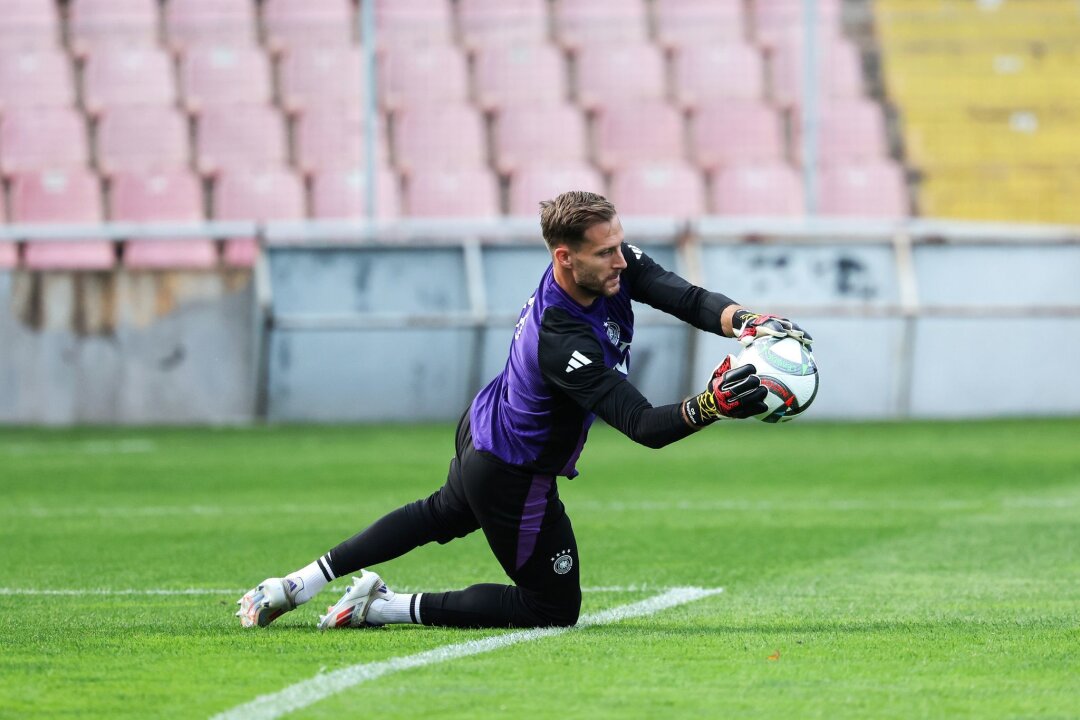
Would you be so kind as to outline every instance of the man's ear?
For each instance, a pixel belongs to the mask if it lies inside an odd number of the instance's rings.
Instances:
[[[564,268],[568,269],[572,267],[571,257],[569,249],[565,246],[559,246],[554,250],[553,255],[556,264]]]

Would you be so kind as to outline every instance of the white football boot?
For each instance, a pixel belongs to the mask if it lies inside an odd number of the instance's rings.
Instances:
[[[266,627],[278,617],[295,608],[296,604],[289,590],[290,581],[283,578],[268,578],[244,595],[237,603],[241,607],[236,613],[243,627]]]
[[[365,622],[372,601],[380,598],[387,599],[394,597],[394,593],[388,589],[378,574],[362,569],[360,577],[354,577],[351,585],[336,604],[328,608],[327,614],[321,617],[318,626],[320,630],[335,628],[376,626]]]

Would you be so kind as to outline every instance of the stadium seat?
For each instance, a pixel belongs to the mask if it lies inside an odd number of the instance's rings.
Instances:
[[[71,106],[75,100],[75,92],[71,63],[67,55],[60,50],[27,50],[4,48],[0,50],[0,113],[16,107]]]
[[[96,130],[96,160],[99,171],[106,177],[123,172],[171,169],[187,167],[190,163],[189,135],[187,119],[175,107],[123,107],[110,109],[98,119]]]
[[[699,45],[683,47],[676,50],[673,59],[674,95],[680,106],[687,108],[728,100],[762,100],[765,95],[765,76],[762,55],[754,48],[741,42],[721,45]]]
[[[84,57],[93,50],[104,46],[137,47],[155,47],[158,42],[158,3],[154,0],[70,0],[68,30],[72,49],[77,56]]]
[[[803,17],[803,0],[756,0],[752,4],[752,23],[755,38],[760,45],[769,49],[800,46],[805,32],[806,24]],[[840,34],[841,0],[817,0],[817,14],[816,18],[819,42],[823,46]]]
[[[819,52],[819,79],[821,96],[827,99],[846,99],[859,97],[863,94],[861,61],[858,49],[850,41],[836,40]],[[780,106],[799,105],[802,95],[803,73],[803,60],[800,48],[779,48],[774,54],[771,65],[771,86],[773,99]]]
[[[710,197],[710,206],[713,213],[720,215],[784,216],[805,215],[806,207],[803,189],[799,176],[790,166],[779,163],[772,164],[758,163],[750,166],[730,166],[722,169],[713,175]]]
[[[322,171],[314,175],[312,185],[312,217],[321,219],[344,218],[367,218],[366,196],[367,174],[361,169],[331,169]],[[400,190],[397,176],[390,169],[379,169],[376,175],[376,219],[393,219],[401,216],[401,203]]]
[[[165,6],[165,30],[169,47],[177,52],[184,52],[187,48],[198,45],[218,46],[231,44],[246,47],[254,44],[256,27],[255,12],[256,4],[248,0],[168,0]]]
[[[193,46],[183,55],[180,65],[180,75],[185,107],[189,113],[197,114],[207,107],[218,105],[249,105],[270,103],[272,94],[271,77],[268,61],[263,51],[255,47],[233,46]]]
[[[720,167],[733,164],[751,164],[758,161],[773,163],[781,161],[784,155],[784,132],[780,114],[762,102],[746,101],[732,101],[712,104],[701,108],[690,117],[690,137],[691,157],[697,166],[707,170],[714,170]]]
[[[597,170],[584,164],[555,167],[546,164],[536,167],[522,167],[511,178],[509,189],[509,214],[517,216],[535,216],[538,211],[539,202],[551,199],[563,192],[570,190],[579,190],[605,194],[604,180]]]
[[[19,223],[100,223],[103,219],[100,184],[97,177],[85,168],[18,174],[11,183],[11,221]],[[23,257],[25,267],[34,270],[71,269],[109,269],[114,266],[116,256],[112,242],[90,238],[83,241],[31,241],[26,244]]]
[[[452,41],[452,15],[448,0],[374,0],[376,29],[379,47],[383,49],[394,49],[417,48],[429,45],[441,45]]]
[[[292,48],[309,47],[348,47],[352,42],[353,30],[356,26],[352,5],[349,0],[322,0],[316,3],[309,0],[265,0],[262,4],[262,16],[267,46],[273,52],[281,52]]]
[[[7,111],[0,119],[0,172],[5,176],[20,173],[52,169],[82,168],[87,165],[89,158],[87,131],[82,115],[72,108],[22,108]]]
[[[18,50],[56,50],[60,44],[60,25],[57,3],[47,0],[6,0],[0,18],[0,48]]]
[[[279,62],[279,86],[282,107],[289,113],[297,113],[314,104],[326,105],[337,104],[343,107],[361,107],[364,101],[365,83],[360,49],[349,46],[328,46],[324,47],[293,47]]]
[[[684,159],[682,115],[675,108],[661,101],[608,105],[596,119],[595,130],[595,161],[602,170],[610,171],[631,165],[659,161],[675,161]]]
[[[294,134],[297,167],[306,175],[324,170],[363,167],[366,161],[364,114],[361,109],[351,106],[343,108],[335,104],[312,106],[296,119]],[[387,124],[382,120],[376,144],[376,160],[380,167],[388,166]]]
[[[831,100],[820,109],[818,158],[822,164],[834,164],[854,161],[883,160],[888,156],[888,149],[885,123],[881,107],[870,99],[856,98],[845,100]],[[793,155],[801,161],[802,155],[801,135],[799,123],[793,123]]]
[[[673,216],[683,218],[701,216],[705,211],[705,191],[702,173],[683,161],[638,166],[617,171],[612,176],[610,198],[622,215]]]
[[[586,127],[583,113],[575,106],[566,104],[532,107],[527,106],[506,108],[496,116],[493,131],[493,144],[496,167],[501,174],[512,174],[525,165],[575,166],[586,163],[588,153]]]
[[[591,45],[602,44],[613,46],[624,44],[637,44],[647,41],[647,18],[644,3],[640,0],[590,0],[586,3],[579,0],[554,0],[554,19],[555,35],[558,42],[568,49],[574,50]]]
[[[18,264],[18,246],[13,242],[0,241],[0,270],[6,270],[15,268]],[[6,222],[6,215],[4,207],[5,203],[0,201],[0,226]]]
[[[125,47],[107,46],[95,49],[86,60],[83,71],[83,104],[89,114],[96,115],[109,107],[135,105],[174,105],[177,99],[175,76],[171,57],[161,50],[150,48],[129,49]]]
[[[908,215],[907,194],[902,170],[893,162],[883,160],[856,165],[836,165],[823,168],[820,177],[820,209],[822,213],[864,217],[901,218]]]
[[[464,45],[471,49],[501,46],[526,47],[546,43],[548,33],[547,6],[546,0],[459,0],[457,4],[459,25]]]
[[[745,42],[746,36],[746,23],[742,0],[654,0],[654,12],[657,40],[663,48],[685,48],[698,46],[726,45]]]
[[[283,220],[296,220],[305,218],[305,202],[303,185],[298,177],[285,169],[277,169],[255,172],[235,172],[223,175],[215,181],[213,192],[213,218],[220,220],[249,220],[260,221]],[[254,264],[258,250],[255,238],[231,238],[226,241],[223,251],[223,260],[228,266],[249,267]]]
[[[439,170],[431,169],[419,170],[410,175],[407,181],[406,205],[409,217],[441,218],[458,217],[490,218],[500,215],[498,189],[495,177],[490,171],[481,168],[454,170]]]
[[[567,75],[562,53],[553,46],[520,44],[479,48],[474,57],[474,76],[477,105],[486,110],[494,110],[513,105],[533,105],[556,104],[564,102],[568,96]]]
[[[656,46],[644,42],[637,44],[623,44],[611,46],[585,44],[576,54],[577,96],[579,104],[586,109],[593,110],[613,102],[623,104],[635,101],[659,100],[665,98],[665,63],[661,52]]]
[[[249,105],[245,106],[223,106],[209,108],[198,118],[196,136],[196,166],[199,172],[205,175],[213,175],[238,170],[261,170],[281,167],[286,164],[288,157],[285,128],[282,116],[275,108],[267,105]]]
[[[174,170],[165,172],[141,173],[119,173],[110,181],[110,219],[119,222],[155,222],[159,221],[196,222],[203,220],[203,202],[201,181],[188,170]],[[150,239],[130,238],[126,244],[123,256],[124,265],[133,269],[186,268],[213,268],[217,262],[217,250],[213,239],[179,237],[174,239]]]
[[[469,105],[453,105],[420,107],[401,112],[395,123],[394,141],[395,145],[395,163],[398,169],[407,174],[419,169],[473,169],[485,166],[485,144],[483,122],[479,113]]]
[[[379,91],[384,109],[398,111],[409,106],[467,102],[468,94],[468,76],[465,58],[461,50],[452,45],[444,44],[417,48],[394,48],[386,50],[379,65],[380,77]]]

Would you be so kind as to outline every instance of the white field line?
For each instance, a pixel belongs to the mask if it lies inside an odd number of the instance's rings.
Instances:
[[[77,589],[48,589],[0,587],[0,596],[192,596],[241,595],[251,588],[191,588],[169,589],[115,589],[99,588]],[[638,585],[582,587],[582,593],[623,593],[646,592],[657,588],[645,584]],[[394,587],[396,591],[405,593],[424,592],[424,588]]]
[[[210,720],[271,720],[301,709],[362,683],[393,673],[489,652],[513,645],[557,636],[580,628],[614,623],[633,618],[651,615],[663,610],[699,600],[723,592],[722,588],[704,588],[684,587],[670,589],[665,593],[634,603],[587,615],[581,618],[576,628],[540,628],[513,632],[477,640],[447,645],[415,654],[382,661],[352,665],[302,681],[276,692],[260,696],[249,702],[213,716]]]
[[[0,455],[17,456],[15,457],[41,455],[53,456],[58,455],[97,455],[150,453],[157,450],[157,443],[147,439],[131,438],[129,439],[82,441],[78,442],[41,442],[7,443],[0,444]]]

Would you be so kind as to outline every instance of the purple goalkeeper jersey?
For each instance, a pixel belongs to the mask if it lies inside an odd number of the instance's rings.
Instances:
[[[619,409],[648,404],[626,380],[630,364],[630,347],[635,329],[631,300],[644,302],[708,332],[720,334],[720,311],[733,301],[721,294],[709,292],[662,268],[635,246],[625,243],[620,247],[628,266],[621,274],[620,290],[614,297],[599,297],[587,308],[577,303],[556,282],[550,264],[534,294],[527,300],[516,326],[506,366],[474,399],[469,415],[475,448],[534,474],[577,476],[575,467],[601,399],[607,421],[626,433],[625,419]],[[683,432],[687,429],[676,413],[672,420]],[[615,404],[604,397],[614,389]]]

